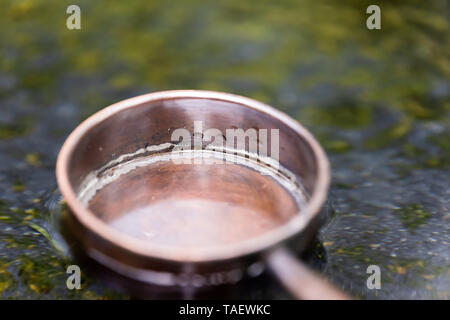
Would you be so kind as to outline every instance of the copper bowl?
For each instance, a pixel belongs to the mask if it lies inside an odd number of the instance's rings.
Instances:
[[[319,211],[326,198],[330,177],[329,165],[325,153],[310,133],[297,122],[285,114],[267,105],[248,98],[225,93],[191,90],[179,90],[152,93],[121,101],[94,114],[78,126],[66,140],[58,156],[56,171],[59,188],[69,208],[68,229],[88,256],[100,264],[127,278],[146,284],[174,288],[203,288],[238,282],[262,264],[267,265],[295,297],[306,299],[341,299],[347,297],[308,268],[288,252],[284,245],[289,241],[298,253],[305,249],[319,228]],[[204,128],[216,128],[225,132],[227,128],[279,129],[279,164],[294,175],[301,184],[306,196],[305,205],[286,218],[283,212],[293,210],[290,198],[260,174],[254,174],[241,179],[241,174],[217,167],[211,167],[167,166],[147,174],[134,170],[134,176],[126,181],[119,180],[104,193],[94,188],[91,202],[82,201],[80,194],[85,188],[88,177],[92,178],[88,183],[95,184],[100,176],[113,164],[130,161],[143,156],[152,156],[152,147],[172,143],[172,134],[177,127],[195,132],[194,121],[202,121]],[[237,235],[227,237],[224,243],[213,243],[203,246],[184,246],[144,240],[112,227],[111,223],[132,207],[148,205],[154,197],[215,200],[225,197],[224,201],[234,201],[257,212],[265,212],[266,216],[255,218],[255,224],[262,219],[275,217],[279,223],[251,237],[245,237],[249,223],[238,217],[231,229]],[[195,231],[191,225],[194,221],[189,220],[185,227],[179,223],[170,227],[195,237]],[[176,181],[167,174],[178,174]],[[248,147],[249,142],[243,145],[233,147],[242,148]],[[215,212],[214,205],[207,209]],[[191,174],[200,170],[200,174]]]

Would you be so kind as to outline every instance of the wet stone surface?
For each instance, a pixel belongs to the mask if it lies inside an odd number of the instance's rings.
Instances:
[[[54,166],[58,151],[68,133],[84,118],[113,102],[143,93],[169,89],[192,88],[233,92],[266,102],[289,114],[310,129],[326,149],[332,165],[332,183],[325,211],[328,219],[308,260],[334,283],[356,297],[373,299],[388,298],[448,299],[450,295],[450,169],[450,83],[448,5],[445,1],[382,2],[383,27],[378,33],[365,29],[365,6],[358,1],[323,1],[319,3],[282,1],[253,4],[234,1],[206,5],[200,1],[175,6],[159,1],[143,8],[139,1],[113,2],[107,6],[79,0],[82,13],[82,30],[70,31],[65,28],[65,5],[23,0],[5,1],[0,26],[0,183],[0,298],[53,298],[88,299],[129,298],[126,294],[110,289],[98,278],[83,274],[82,290],[67,290],[66,266],[77,263],[66,254],[58,229],[58,216],[61,211],[54,173]],[[242,292],[243,297],[266,298],[284,298],[288,295],[265,274],[257,284]],[[381,270],[381,290],[369,290],[366,285],[368,265],[378,265]]]

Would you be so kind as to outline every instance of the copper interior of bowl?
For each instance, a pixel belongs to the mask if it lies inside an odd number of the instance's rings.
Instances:
[[[238,164],[228,163],[208,165],[202,164],[174,164],[170,161],[161,161],[149,166],[138,168],[125,175],[121,176],[113,183],[107,185],[98,191],[89,203],[89,208],[104,221],[116,229],[144,241],[150,241],[155,244],[169,245],[192,248],[235,243],[257,236],[286,222],[298,212],[299,206],[290,194],[272,178]]]
[[[229,244],[261,235],[286,223],[302,211],[295,196],[271,177],[241,165],[228,163],[215,165],[191,164],[176,164],[164,161],[155,163],[150,166],[137,168],[120,177],[96,191],[86,205],[92,213],[106,224],[135,238],[157,244],[190,247]],[[67,165],[69,182],[75,193],[79,195],[88,176],[96,173],[107,164],[127,154],[135,154],[137,150],[172,142],[172,132],[179,127],[194,133],[194,121],[202,121],[203,129],[216,128],[224,133],[228,128],[255,129],[279,129],[279,162],[282,168],[295,175],[296,183],[300,184],[305,200],[314,190],[318,181],[318,171],[317,160],[309,142],[283,121],[267,113],[235,102],[204,98],[181,97],[177,98],[146,102],[117,112],[88,128],[79,138],[72,152]],[[141,154],[136,157],[153,156],[148,154]],[[269,135],[268,150],[271,143]]]

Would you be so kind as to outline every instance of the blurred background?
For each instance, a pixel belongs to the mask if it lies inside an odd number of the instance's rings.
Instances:
[[[0,0],[0,198],[0,298],[63,298],[86,299],[123,298],[128,296],[107,287],[95,277],[83,276],[83,290],[66,289],[66,266],[75,262],[62,251],[58,231],[53,221],[59,199],[53,170],[58,152],[66,136],[84,119],[101,108],[123,99],[148,92],[173,89],[200,89],[230,92],[254,98],[284,111],[310,129],[326,149],[332,165],[333,180],[326,209],[328,221],[322,230],[313,253],[313,263],[334,283],[356,297],[372,299],[450,299],[450,293],[450,98],[450,59],[449,4],[447,0],[369,1],[354,0],[202,1],[98,1]],[[281,298],[287,293],[269,283],[244,293],[247,298]],[[382,290],[368,290],[366,269],[371,263],[381,267]],[[81,30],[68,30],[66,9],[71,3],[81,7]],[[366,9],[372,3],[381,7],[381,30],[368,30]]]

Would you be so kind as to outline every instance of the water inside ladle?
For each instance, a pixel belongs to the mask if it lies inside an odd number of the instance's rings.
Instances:
[[[219,164],[206,164],[199,160],[199,156],[222,158],[224,153],[201,150],[179,154],[183,163],[175,163],[164,154],[155,154],[118,164],[101,173],[103,178],[95,177],[96,181],[84,183],[85,189],[80,192],[82,200],[95,214],[112,227],[135,238],[157,244],[195,248],[229,244],[256,237],[285,223],[300,212],[306,201],[306,197],[300,186],[284,168],[274,170],[256,161],[250,161],[244,157],[232,155],[233,161],[224,161]]]

